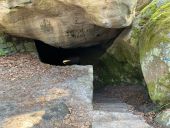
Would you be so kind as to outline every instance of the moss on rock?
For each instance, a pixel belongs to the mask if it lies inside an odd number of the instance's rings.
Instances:
[[[139,44],[140,58],[143,74],[145,78],[146,83],[147,83],[150,96],[153,101],[160,104],[165,104],[169,102],[170,102],[170,1],[168,0],[155,0],[143,10],[141,15],[143,15],[140,21],[142,21],[144,27],[140,33],[140,37],[138,42]]]
[[[99,71],[97,73],[99,79],[105,84],[114,84],[127,83],[136,84],[143,83],[143,79],[141,71],[141,67],[146,82],[151,99],[156,103],[161,104],[165,104],[170,102],[170,42],[170,0],[153,0],[149,5],[145,7],[137,17],[133,23],[132,28],[129,28],[123,31],[120,35],[114,42],[106,51],[104,55],[100,58],[100,62],[98,66]]]
[[[16,53],[16,49],[14,49],[12,42],[8,41],[6,35],[2,35],[1,33],[0,40],[0,56],[9,55],[9,54]]]
[[[120,62],[114,58],[114,56],[107,54],[105,54],[100,60],[100,61],[97,67],[99,69],[97,73],[99,73],[96,75],[100,76],[97,78],[100,79],[102,85],[119,85],[124,83],[129,84],[143,84],[143,78],[141,73],[139,67],[135,67],[130,64],[126,61],[122,62]]]
[[[117,38],[109,47],[104,54],[100,57],[100,61],[98,65],[97,66],[99,69],[100,70],[96,73],[99,75],[98,79],[99,78],[103,85],[117,84],[118,85],[123,83],[134,84],[143,84],[143,78],[140,66],[139,55],[138,48],[136,44],[136,43],[133,42],[132,37],[132,31],[131,27],[127,28],[117,37]]]
[[[35,52],[36,50],[35,46],[32,40],[20,38],[18,38],[6,35],[7,34],[0,34],[0,56],[2,56],[14,54],[20,52]]]

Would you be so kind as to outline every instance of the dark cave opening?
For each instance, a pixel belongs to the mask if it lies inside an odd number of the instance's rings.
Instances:
[[[57,48],[53,46],[47,44],[43,42],[38,40],[34,40],[36,46],[40,61],[47,64],[59,66],[72,65],[76,64],[77,65],[94,65],[98,60],[101,55],[105,52],[105,47],[104,49],[103,45],[97,45],[89,47],[85,47],[71,48]]]

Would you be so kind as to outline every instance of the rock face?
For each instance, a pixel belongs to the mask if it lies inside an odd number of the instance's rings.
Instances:
[[[169,103],[170,101],[170,23],[170,18],[169,20],[170,14],[170,1],[168,0],[154,0],[148,7],[144,9],[141,15],[140,23],[145,23],[144,28],[141,34],[141,38],[139,40],[139,44],[140,58],[143,74],[148,87],[149,93],[152,100],[157,103],[162,104]]]
[[[53,46],[66,48],[71,47],[85,46],[97,44],[97,43],[101,42],[101,43],[114,37],[117,33],[116,29],[106,29],[109,28],[120,28],[125,27],[130,25],[134,17],[135,13],[135,8],[138,0],[131,0],[127,1],[121,0],[107,0],[109,1],[102,0],[98,1],[94,0],[52,0],[48,1],[42,0],[21,0],[17,1],[9,0],[0,0],[0,31],[13,35],[30,38],[36,39],[48,43]]]
[[[135,18],[131,27],[129,27],[122,31],[120,35],[115,39],[111,45],[107,47],[105,52],[101,55],[99,64],[97,64],[96,75],[97,73],[96,81],[100,84],[119,84],[123,83],[136,84],[143,84],[145,83],[143,77],[141,69],[140,61],[139,56],[139,51],[138,42],[140,37],[140,33],[142,29],[143,26],[140,26],[139,19],[140,18]],[[136,13],[137,17],[139,15],[141,10],[148,4],[149,4],[150,0],[138,0],[137,6],[136,9]]]
[[[99,77],[104,83],[101,84],[114,84],[114,83],[118,84],[122,83],[137,84],[142,84],[143,82],[143,78],[140,66],[139,56],[138,47],[133,38],[134,33],[131,27],[125,29],[116,39],[112,44],[101,57],[100,60],[99,65],[98,63],[100,77]]]
[[[142,10],[133,23],[132,28],[128,28],[121,33],[111,46],[107,49],[105,53],[101,58],[101,65],[99,69],[101,73],[100,79],[101,79],[107,84],[118,82],[120,83],[123,82],[133,83],[142,82],[141,68],[148,88],[151,99],[156,103],[165,104],[170,102],[170,27],[169,25],[170,21],[169,17],[170,17],[170,0],[155,0]]]

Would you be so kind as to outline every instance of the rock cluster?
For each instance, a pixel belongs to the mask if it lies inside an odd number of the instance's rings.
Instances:
[[[0,32],[6,33],[11,35],[29,38],[39,40],[56,47],[68,48],[83,47],[91,46],[97,44],[103,44],[105,51],[98,59],[97,57],[98,62],[94,64],[97,68],[96,78],[105,83],[105,84],[122,83],[127,83],[140,84],[144,83],[143,80],[147,81],[146,82],[151,99],[156,103],[161,104],[166,104],[170,102],[170,17],[170,0],[153,0],[150,4],[150,0],[104,0],[97,1],[95,0],[49,0],[51,1],[43,0],[20,0],[16,1],[12,0],[0,0]],[[3,49],[11,49],[14,47],[7,41],[5,42],[2,35],[0,42],[0,55],[5,55],[11,52],[7,52]],[[116,39],[109,44],[105,45],[110,39]],[[121,28],[125,28],[123,32]],[[120,31],[122,31],[120,35]]]
[[[137,17],[135,18],[131,28],[126,28],[119,36],[100,59],[102,64],[101,68],[103,68],[100,78],[104,78],[104,82],[110,83],[121,82],[135,83],[142,82],[142,73],[145,79],[148,89],[151,98],[154,102],[162,105],[170,102],[170,25],[170,18],[169,20],[170,14],[170,0],[154,0],[141,11]]]

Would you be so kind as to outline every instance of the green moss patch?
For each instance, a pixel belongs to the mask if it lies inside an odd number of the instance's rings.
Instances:
[[[140,33],[140,37],[138,41],[139,44],[140,60],[142,66],[142,70],[146,81],[151,99],[155,102],[162,105],[167,103],[170,102],[170,71],[170,37],[168,36],[170,33],[170,1],[168,0],[161,1],[159,0],[154,0],[150,5],[143,10],[141,15],[145,19],[141,20],[143,25],[143,29]]]

